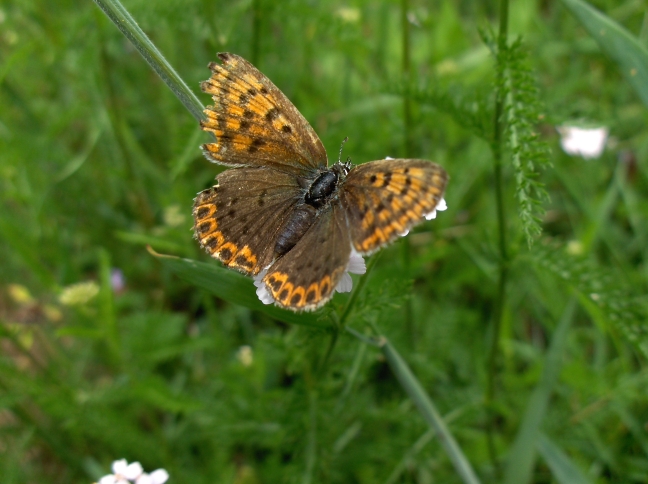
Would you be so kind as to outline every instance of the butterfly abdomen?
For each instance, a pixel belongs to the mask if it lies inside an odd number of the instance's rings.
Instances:
[[[312,205],[303,204],[294,210],[291,216],[280,232],[276,242],[274,251],[277,256],[282,256],[291,250],[311,226],[315,220],[317,213],[316,209]]]

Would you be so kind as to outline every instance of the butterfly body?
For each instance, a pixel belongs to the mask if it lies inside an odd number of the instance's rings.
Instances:
[[[350,289],[351,281],[346,271],[360,272],[356,254],[369,254],[388,244],[439,209],[448,176],[439,165],[423,160],[380,160],[356,166],[341,161],[329,166],[323,145],[309,124],[277,87],[247,61],[233,54],[218,54],[224,65],[211,63],[212,77],[200,86],[213,97],[216,104],[205,109],[206,119],[200,124],[203,129],[216,135],[218,142],[202,145],[207,159],[233,167],[217,176],[218,185],[199,193],[194,202],[194,233],[204,249],[227,266],[253,276],[261,299],[291,310],[313,310],[328,302],[335,290]]]

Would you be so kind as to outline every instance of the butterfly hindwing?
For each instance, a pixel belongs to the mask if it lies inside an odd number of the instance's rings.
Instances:
[[[332,296],[337,285],[344,274],[350,257],[351,247],[348,230],[343,210],[339,203],[333,203],[319,214],[310,228],[293,248],[269,268],[263,279],[267,290],[281,307],[294,310],[313,310],[327,302]]]
[[[217,142],[202,145],[203,151],[209,160],[230,166],[263,166],[301,175],[312,172],[318,168],[325,168],[327,164],[326,152],[318,136],[306,120],[286,97],[269,79],[243,58],[233,54],[223,53],[218,55],[224,64],[210,63],[212,77],[200,85],[205,93],[211,94],[215,104],[204,110],[208,120],[201,122],[202,129],[216,135]]]
[[[218,185],[199,193],[195,200],[193,210],[195,235],[201,245],[209,254],[223,262],[226,266],[251,275],[258,274],[262,268],[266,267],[275,259],[274,248],[281,228],[292,214],[301,190],[294,176],[264,168],[233,168],[222,173],[217,177]]]
[[[429,161],[412,159],[393,159],[375,161],[358,166],[351,170],[340,189],[340,197],[346,212],[352,242],[356,251],[362,254],[368,254],[393,241],[400,235],[405,233],[413,226],[423,221],[426,215],[434,211],[442,198],[447,181],[447,175],[444,169],[438,165]]]

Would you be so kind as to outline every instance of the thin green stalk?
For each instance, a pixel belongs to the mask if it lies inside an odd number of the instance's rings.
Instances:
[[[354,306],[358,296],[362,291],[367,280],[369,274],[375,265],[379,255],[375,254],[369,261],[365,274],[361,277],[346,304],[342,312],[342,315],[338,318],[334,312],[332,316],[333,324],[332,335],[324,357],[322,358],[321,362],[318,366],[317,373],[321,374],[324,370],[333,351],[338,340],[339,334],[346,326],[346,321]]]
[[[551,343],[546,355],[543,371],[540,379],[527,403],[520,427],[509,452],[503,483],[508,484],[522,484],[531,482],[536,458],[535,447],[541,435],[540,429],[549,407],[549,403],[558,380],[564,349],[577,306],[577,299],[573,296],[567,304],[565,309],[552,336]]]
[[[355,289],[352,293],[339,319],[339,327],[344,328],[346,324],[346,321],[354,306],[356,300],[358,296],[362,291],[369,277],[368,277],[370,273],[375,265],[379,257],[380,253],[378,253],[371,257],[367,265],[367,268],[365,273],[359,280],[357,285]]]
[[[94,0],[97,5],[129,40],[147,62],[189,111],[196,120],[204,119],[203,111],[204,107],[200,101],[166,60],[118,0]]]
[[[101,248],[98,252],[100,281],[101,281],[100,291],[99,295],[100,321],[102,332],[109,350],[111,359],[113,363],[117,364],[121,363],[120,334],[117,325],[117,321],[114,304],[114,299],[111,284],[111,269],[110,256],[106,250]]]
[[[253,65],[258,66],[260,57],[261,39],[262,12],[261,7],[261,0],[253,0],[252,7],[252,44],[250,61]]]
[[[387,339],[383,337],[381,341],[381,349],[392,370],[403,388],[412,400],[425,420],[436,432],[442,445],[463,482],[469,484],[476,484],[480,482],[478,478],[464,454],[447,427],[443,419],[420,383],[404,360]]]
[[[150,228],[155,223],[155,219],[148,193],[145,187],[140,164],[135,158],[127,143],[128,133],[128,125],[124,120],[120,102],[121,97],[111,75],[114,69],[104,43],[100,40],[99,56],[101,71],[98,81],[106,95],[106,115],[110,122],[117,148],[120,152],[120,156],[125,162],[125,166],[128,171],[129,190],[133,195],[135,207],[132,207],[139,215],[141,221],[145,227]],[[101,14],[97,11],[96,16],[100,19]],[[103,32],[99,29],[97,34],[101,36]]]
[[[309,422],[308,437],[306,447],[305,469],[302,481],[303,484],[310,484],[313,480],[313,475],[317,458],[317,394],[315,388],[310,388],[309,395]]]
[[[358,346],[358,349],[346,380],[345,385],[335,406],[335,414],[339,414],[344,407],[358,377],[362,364],[364,360],[368,345],[362,340]]]
[[[403,99],[404,133],[405,131],[405,157],[412,157],[413,148],[412,129],[412,104],[409,92],[411,85],[411,69],[410,34],[410,23],[407,17],[409,6],[409,0],[401,0],[401,17],[402,39],[402,68],[403,78],[406,86],[406,90]]]
[[[401,476],[415,456],[434,438],[435,434],[434,429],[430,429],[422,435],[402,458],[385,482],[385,484],[394,484],[398,482]]]
[[[502,165],[503,161],[503,135],[505,127],[504,113],[505,93],[503,89],[503,81],[504,69],[498,65],[497,96],[495,110],[493,141],[494,177],[498,231],[499,263],[497,291],[494,307],[494,314],[491,344],[488,361],[488,376],[485,403],[489,412],[487,438],[490,457],[496,470],[498,469],[497,454],[495,446],[495,415],[493,415],[493,408],[499,351],[499,343],[505,304],[506,290],[508,275],[508,252],[506,234],[506,219],[504,205]],[[508,21],[508,0],[500,0],[500,9],[497,63],[502,62],[501,54],[506,49],[507,43]]]
[[[406,158],[411,158],[413,154],[412,113],[412,100],[410,95],[411,81],[411,59],[410,36],[410,23],[407,16],[409,8],[409,0],[401,0],[401,19],[402,41],[402,73],[405,86],[405,92],[403,99],[404,145],[404,153]],[[410,346],[413,347],[416,339],[414,335],[412,308],[412,303],[411,299],[406,299],[404,306],[405,313],[404,318],[406,332],[409,338]],[[405,273],[409,275],[411,264],[411,246],[408,238],[401,240],[402,259]]]

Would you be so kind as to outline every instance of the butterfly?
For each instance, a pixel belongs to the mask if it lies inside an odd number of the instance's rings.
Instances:
[[[210,62],[211,78],[201,83],[202,91],[211,95],[215,104],[206,108],[202,129],[215,135],[217,142],[202,145],[203,153],[210,161],[232,167],[217,176],[217,185],[200,192],[194,200],[193,212],[195,237],[206,251],[226,266],[254,277],[260,299],[294,311],[315,310],[330,300],[335,291],[348,292],[353,284],[348,272],[364,273],[364,262],[361,256],[370,254],[408,232],[412,226],[435,216],[437,211],[446,208],[443,198],[448,177],[444,169],[435,163],[417,159],[387,159],[354,166],[348,160],[328,166],[327,154],[316,132],[290,101],[268,78],[242,57],[229,53],[219,53],[222,64]]]

